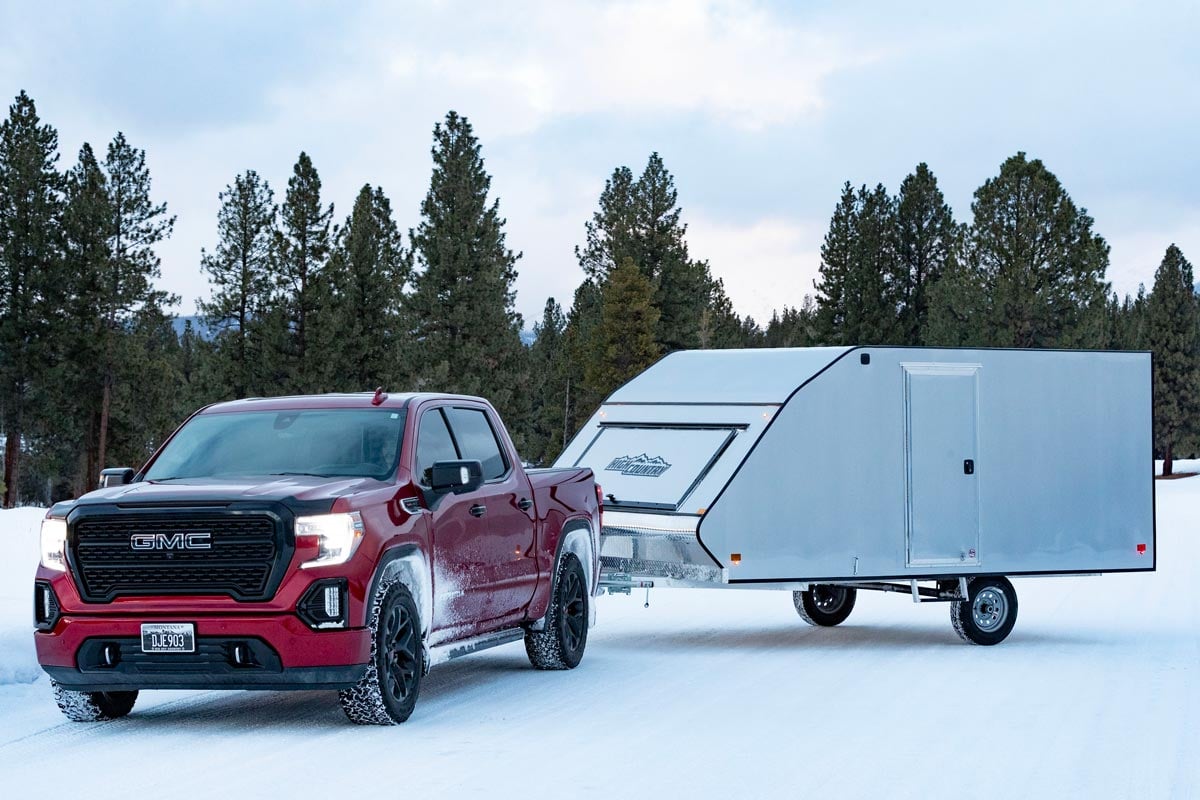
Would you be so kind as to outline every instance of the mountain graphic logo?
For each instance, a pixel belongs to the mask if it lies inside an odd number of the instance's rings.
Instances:
[[[669,469],[672,465],[660,457],[651,457],[644,453],[638,456],[624,456],[616,458],[609,463],[603,470],[617,472],[623,475],[646,477],[659,477]]]

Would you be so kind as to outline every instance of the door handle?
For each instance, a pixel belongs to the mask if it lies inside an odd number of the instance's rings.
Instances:
[[[517,502],[518,508],[523,511],[527,511],[533,506],[533,502],[527,498],[523,498]]]
[[[472,506],[469,510],[470,514],[475,517],[482,517],[486,513],[487,509],[485,505],[477,504]]]

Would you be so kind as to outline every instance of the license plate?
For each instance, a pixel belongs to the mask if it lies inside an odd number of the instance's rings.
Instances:
[[[191,653],[195,651],[195,642],[194,623],[155,623],[141,625],[141,637],[142,653]]]

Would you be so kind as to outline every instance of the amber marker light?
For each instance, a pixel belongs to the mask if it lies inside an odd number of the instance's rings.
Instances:
[[[730,561],[732,565],[736,566],[741,563],[741,553],[732,553],[730,556]]]

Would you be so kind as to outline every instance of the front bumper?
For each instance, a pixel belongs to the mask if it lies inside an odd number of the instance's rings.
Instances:
[[[52,678],[68,688],[89,691],[172,688],[187,689],[339,689],[353,685],[362,676],[370,656],[370,635],[368,629],[313,631],[293,615],[247,615],[189,618],[185,615],[141,618],[67,615],[58,620],[52,631],[34,633],[39,663]],[[139,647],[141,622],[194,622],[196,635],[196,653],[142,654]],[[107,649],[116,659],[100,656]]]

